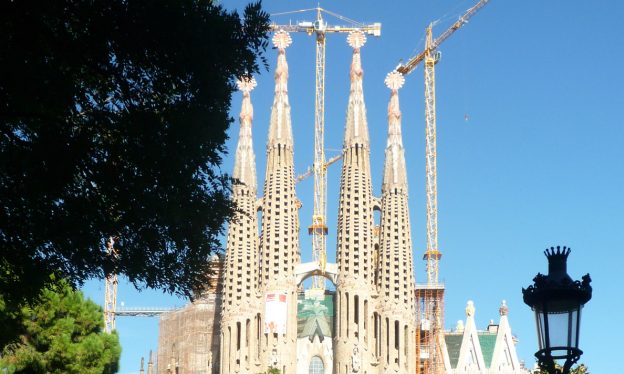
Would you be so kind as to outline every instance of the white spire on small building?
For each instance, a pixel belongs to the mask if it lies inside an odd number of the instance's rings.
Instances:
[[[519,361],[515,348],[515,344],[508,318],[509,309],[505,300],[503,300],[499,309],[500,319],[495,346],[490,367],[493,373],[524,373]]]
[[[482,352],[477,329],[474,318],[475,314],[475,307],[473,301],[469,300],[465,309],[466,315],[466,322],[458,360],[456,367],[456,373],[486,373],[486,367]]]

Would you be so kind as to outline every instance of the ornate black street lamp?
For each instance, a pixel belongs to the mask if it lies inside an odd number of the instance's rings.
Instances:
[[[589,273],[582,277],[582,281],[573,281],[567,273],[567,258],[570,252],[569,248],[557,246],[555,250],[554,246],[544,252],[549,262],[548,275],[539,274],[533,279],[534,284],[522,290],[524,302],[531,307],[535,313],[539,345],[539,349],[535,354],[541,369],[546,371],[550,374],[568,374],[572,365],[577,362],[583,352],[578,348],[581,313],[582,306],[589,301],[592,295],[591,280]],[[565,360],[562,369],[558,369],[555,364],[555,360]]]

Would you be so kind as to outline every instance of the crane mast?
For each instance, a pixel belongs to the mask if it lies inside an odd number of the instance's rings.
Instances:
[[[490,1],[481,0],[475,5],[469,9],[449,28],[434,40],[431,32],[433,24],[429,24],[426,30],[426,42],[425,49],[394,70],[405,76],[412,72],[420,63],[424,62],[425,135],[426,179],[427,247],[423,258],[426,262],[427,283],[416,286],[417,310],[420,325],[417,331],[417,372],[425,374],[440,374],[445,372],[443,357],[444,338],[442,333],[444,322],[444,285],[439,282],[439,262],[441,255],[438,244],[437,172],[435,71],[435,66],[441,57],[437,48],[484,6]]]
[[[444,373],[443,359],[440,339],[443,339],[441,332],[443,331],[443,301],[444,287],[439,284],[439,261],[442,256],[438,246],[437,187],[436,103],[435,98],[435,65],[439,59],[439,53],[434,54],[431,48],[432,44],[432,26],[430,23],[426,32],[426,45],[424,61],[425,103],[426,188],[427,236],[427,248],[423,258],[426,262],[427,287],[421,289],[418,296],[424,303],[424,318],[428,323],[429,330],[422,334],[425,339],[425,349],[430,359],[422,365],[426,374],[439,374]]]
[[[436,135],[436,113],[435,90],[435,65],[438,59],[433,53],[431,49],[432,41],[432,25],[429,25],[427,29],[424,65],[425,97],[426,170],[426,184],[427,232],[427,248],[424,258],[426,261],[427,284],[437,284],[439,272],[438,263],[441,256],[438,245],[437,212],[437,168]]]
[[[316,68],[315,89],[315,123],[314,130],[315,134],[314,153],[314,199],[312,223],[308,230],[312,237],[313,260],[319,264],[322,271],[325,271],[326,257],[326,237],[328,230],[325,220],[326,214],[326,171],[324,145],[324,101],[325,79],[325,43],[326,45],[325,33],[320,31],[316,33]],[[321,277],[313,277],[312,282],[312,288],[322,290],[325,288],[325,280]],[[320,7],[317,10],[317,23],[319,28],[324,27]]]
[[[315,34],[316,38],[315,118],[314,123],[314,161],[312,169],[314,176],[314,201],[312,223],[308,228],[308,232],[312,237],[312,243],[313,261],[318,263],[321,271],[325,272],[326,258],[326,236],[328,232],[326,221],[327,166],[341,158],[333,158],[327,163],[325,159],[324,134],[324,105],[325,83],[325,61],[326,33],[348,33],[355,30],[359,30],[374,36],[380,36],[381,24],[377,23],[367,25],[359,23],[321,8],[317,8],[307,9],[282,14],[302,12],[312,10],[316,10],[316,18],[314,22],[305,21],[295,24],[283,25],[271,24],[272,31],[283,30],[289,32],[304,32],[309,35]],[[328,25],[322,17],[323,12],[344,20],[349,21],[351,25],[342,26],[334,25]],[[312,289],[325,290],[325,281],[323,277],[315,276],[312,280]],[[308,175],[296,179],[300,181]]]

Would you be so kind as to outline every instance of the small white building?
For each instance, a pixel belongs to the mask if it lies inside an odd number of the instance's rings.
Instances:
[[[530,373],[519,360],[515,348],[516,340],[512,333],[508,319],[508,308],[504,300],[499,310],[500,318],[498,325],[491,321],[485,330],[478,330],[474,321],[475,309],[473,301],[468,301],[466,309],[466,321],[458,321],[456,328],[451,331],[445,332],[444,341],[446,347],[444,360],[446,373],[459,374],[526,374]]]

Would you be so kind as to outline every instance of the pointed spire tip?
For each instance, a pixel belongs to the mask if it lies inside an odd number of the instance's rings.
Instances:
[[[240,92],[241,91],[247,93],[251,92],[257,85],[257,82],[254,77],[249,77],[243,76],[238,79],[236,84]]]
[[[292,44],[292,39],[289,33],[283,30],[278,30],[274,35],[272,41],[273,41],[273,45],[281,51],[285,50],[286,48]]]
[[[387,75],[384,82],[385,82],[386,86],[393,91],[396,91],[402,87],[405,81],[405,80],[404,76],[400,73],[396,71],[394,71],[387,74]]]
[[[348,36],[347,39],[348,44],[354,49],[360,49],[366,42],[366,38],[365,34],[361,31],[359,30],[355,30],[357,31],[351,31]]]

